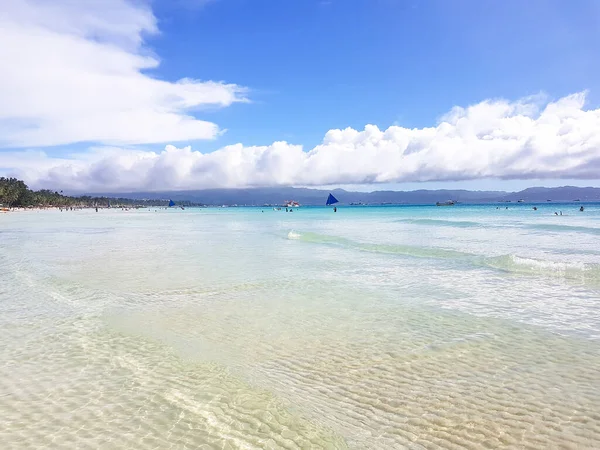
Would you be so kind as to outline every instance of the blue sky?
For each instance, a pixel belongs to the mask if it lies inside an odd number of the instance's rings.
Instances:
[[[373,124],[383,131],[394,125],[410,130],[437,126],[454,107],[467,107],[485,102],[518,102],[529,96],[540,109],[569,95],[587,91],[582,112],[595,117],[600,101],[600,2],[589,0],[570,2],[551,0],[514,1],[368,0],[155,0],[148,4],[123,0],[108,0],[91,10],[57,0],[55,23],[38,23],[16,7],[7,6],[6,21],[43,29],[71,45],[105,43],[119,47],[119,56],[95,65],[90,60],[73,62],[86,74],[98,69],[104,77],[114,69],[140,80],[143,76],[168,82],[166,86],[154,86],[164,103],[150,104],[153,100],[133,98],[113,107],[123,95],[115,93],[116,100],[93,98],[71,111],[53,128],[68,127],[58,135],[28,134],[37,123],[47,121],[44,111],[26,118],[6,112],[0,117],[0,129],[15,134],[0,152],[0,167],[29,175],[43,184],[59,180],[50,170],[74,158],[77,179],[82,180],[82,170],[92,171],[91,164],[98,164],[98,147],[103,156],[120,148],[123,159],[130,152],[162,152],[167,144],[205,154],[239,143],[245,147],[270,146],[278,140],[302,146],[305,153],[322,142],[329,130],[351,128],[360,131]],[[531,185],[594,184],[594,176],[581,167],[596,163],[600,150],[593,145],[576,165],[571,158],[574,149],[556,148],[550,157],[567,168],[534,172],[525,167],[460,166],[446,173],[409,176],[407,169],[388,171],[384,162],[362,174],[350,169],[313,178],[292,174],[289,178],[273,176],[274,184],[344,184],[367,190],[371,180],[377,180],[381,187],[418,188],[450,185],[488,188],[519,188]],[[143,128],[129,135],[115,124],[101,125],[113,119],[95,113],[111,107],[135,128],[148,111],[168,111],[198,119],[184,130],[176,124],[161,134],[167,116],[156,116],[150,129],[159,131],[146,139]],[[210,89],[199,82],[221,82],[210,101],[198,100],[175,84],[180,79],[194,80],[193,89]],[[42,151],[45,155],[35,174],[18,167],[19,151]],[[118,68],[106,68],[121,57],[152,57],[157,62],[139,70],[131,61]],[[48,85],[47,90],[21,104],[38,101],[61,87]],[[336,141],[341,149],[365,140],[361,134],[352,141]],[[135,115],[127,116],[128,101],[141,101]],[[88,93],[95,90],[95,77],[81,82]],[[185,99],[186,107],[173,106],[166,98]],[[427,161],[414,162],[415,169],[426,173]],[[165,188],[188,187],[185,183],[167,182]],[[467,119],[479,125],[478,113],[476,109]],[[532,164],[548,162],[548,155],[540,155]],[[4,96],[21,91],[10,87],[10,78]],[[186,162],[197,168],[199,153]],[[119,167],[105,170],[122,179]],[[95,22],[80,21],[83,13],[95,18]],[[85,130],[92,119],[98,122],[88,134]],[[423,155],[432,153],[432,145],[424,144]],[[558,114],[561,121],[568,121],[571,113]],[[247,174],[246,184],[260,183]],[[83,31],[73,32],[69,20]],[[423,137],[410,135],[409,140],[421,141]],[[225,158],[219,164],[230,165],[232,160]],[[583,113],[578,121],[589,124]],[[42,77],[35,86],[45,86]],[[496,181],[497,176],[513,181]],[[11,129],[15,122],[23,129]],[[540,130],[531,135],[538,140]],[[494,122],[490,129],[503,126]],[[322,161],[314,167],[328,166]]]
[[[363,128],[365,124],[375,124],[383,128],[396,124],[411,127],[430,126],[455,105],[469,105],[491,97],[515,99],[543,92],[555,98],[589,88],[588,105],[597,106],[600,93],[599,23],[600,5],[595,1],[466,1],[370,0],[332,1],[215,0],[198,9],[184,8],[185,0],[175,7],[172,2],[157,2],[156,9],[162,34],[149,41],[164,62],[155,75],[175,80],[184,76],[233,82],[250,87],[252,104],[240,105],[203,115],[229,129],[222,142],[260,145],[277,140],[292,140],[311,147],[319,143],[326,131],[332,128]],[[206,146],[220,146],[220,141]]]

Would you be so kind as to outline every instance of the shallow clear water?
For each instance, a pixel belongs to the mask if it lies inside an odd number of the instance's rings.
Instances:
[[[171,210],[37,211],[0,215],[0,440],[3,448],[510,448],[600,448],[600,206],[588,205],[583,213],[574,205],[512,206],[507,210],[490,206],[351,208],[299,208],[290,213],[244,208]]]

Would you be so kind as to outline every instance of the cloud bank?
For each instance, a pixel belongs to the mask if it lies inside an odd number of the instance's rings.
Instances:
[[[145,44],[145,37],[159,33],[156,19],[146,2],[126,0],[13,0],[0,2],[0,148],[39,148],[89,142],[89,151],[58,158],[42,150],[0,151],[0,173],[21,177],[33,187],[81,191],[161,190],[259,186],[353,184],[468,180],[482,178],[598,178],[600,163],[600,110],[585,109],[585,93],[577,93],[546,104],[533,97],[517,101],[489,100],[467,107],[455,107],[431,127],[414,129],[393,126],[383,131],[371,124],[362,129],[329,130],[321,144],[308,151],[301,146],[279,141],[270,145],[247,147],[240,143],[205,154],[182,145],[192,140],[216,138],[221,132],[216,124],[196,119],[193,112],[206,107],[224,107],[247,100],[244,86],[185,78],[173,83],[150,76],[160,62]],[[143,144],[169,143],[163,152],[143,151]]]
[[[213,138],[219,134],[218,125],[197,119],[190,114],[192,110],[208,106],[224,107],[246,99],[246,89],[237,85],[211,81],[205,82],[186,78],[173,83],[148,76],[148,71],[159,66],[159,61],[144,45],[144,36],[158,33],[156,19],[150,9],[142,3],[118,0],[7,0],[0,2],[0,126],[0,147],[27,147],[60,145],[86,141],[118,145],[177,142]]]
[[[533,98],[512,102],[502,100],[486,101],[465,108],[455,107],[433,127],[411,129],[395,126],[382,130],[370,124],[361,131],[352,129],[330,130],[319,145],[306,152],[301,146],[279,141],[267,146],[246,147],[241,144],[227,146],[211,153],[203,154],[188,147],[178,148],[169,144],[162,152],[103,147],[65,159],[52,158],[42,152],[0,153],[0,167],[9,167],[32,185],[81,191],[109,191],[154,190],[294,185],[354,184],[429,181],[455,181],[482,178],[524,179],[531,178],[598,178],[600,166],[600,109],[585,110],[585,93],[578,93],[544,104]]]

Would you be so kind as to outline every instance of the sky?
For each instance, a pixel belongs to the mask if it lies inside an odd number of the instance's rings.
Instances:
[[[32,187],[81,192],[108,192],[266,186],[341,186],[355,190],[449,188],[516,190],[535,185],[600,186],[600,2],[549,0],[285,0],[14,0],[0,3],[0,141],[0,175],[21,177]]]

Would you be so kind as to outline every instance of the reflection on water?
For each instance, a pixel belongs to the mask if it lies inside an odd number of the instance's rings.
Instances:
[[[4,215],[0,238],[0,440],[5,448],[439,448],[598,448],[600,444],[600,335],[599,290],[592,271],[600,262],[585,230],[553,230],[559,239],[540,232],[546,217],[496,216],[497,210],[413,208],[340,210],[333,219],[327,210],[299,210],[290,215],[252,210],[163,212],[74,212],[68,217],[53,212]],[[594,208],[572,226],[593,228]],[[565,251],[580,245],[582,252]]]

